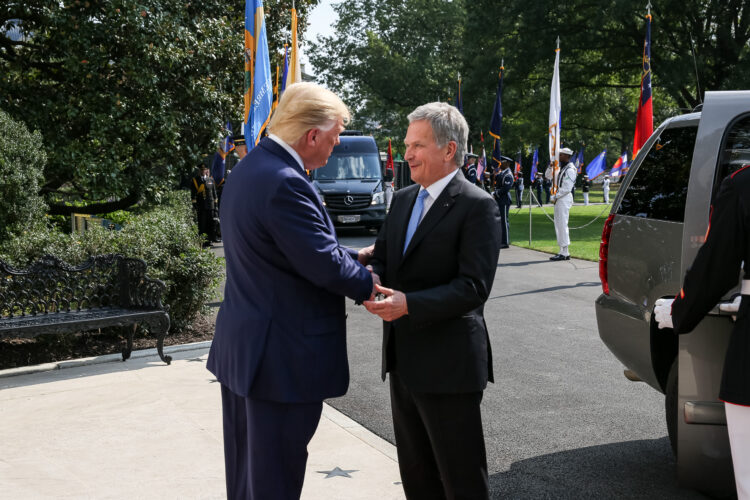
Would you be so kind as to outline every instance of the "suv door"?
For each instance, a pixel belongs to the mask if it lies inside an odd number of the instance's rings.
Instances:
[[[679,289],[681,274],[680,260],[683,219],[691,161],[697,130],[699,115],[693,114],[671,120],[657,130],[639,154],[615,200],[609,244],[608,261],[610,294],[599,296],[597,312],[601,338],[613,353],[642,380],[658,390],[664,392],[670,367],[677,354],[677,342],[675,336],[655,335],[651,323],[651,313],[655,300],[664,296],[674,296]]]
[[[679,337],[677,423],[678,445],[678,474],[681,484],[715,495],[732,495],[734,484],[724,408],[718,397],[724,358],[732,325],[730,318],[720,316],[717,308],[699,324],[694,331]],[[724,178],[745,163],[750,163],[750,92],[715,92],[706,94],[691,171],[682,241],[682,277],[693,261],[706,236],[712,200]]]

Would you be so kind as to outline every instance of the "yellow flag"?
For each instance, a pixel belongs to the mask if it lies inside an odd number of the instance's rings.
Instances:
[[[299,46],[297,38],[297,15],[295,7],[291,8],[292,18],[291,31],[292,37],[291,58],[289,71],[289,75],[286,82],[287,86],[291,84],[301,82],[302,80],[301,75]]]

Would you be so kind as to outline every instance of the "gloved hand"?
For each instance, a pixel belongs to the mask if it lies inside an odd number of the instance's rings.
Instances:
[[[550,196],[550,202],[554,205],[557,200],[557,194],[555,194]]]
[[[675,299],[659,299],[655,302],[654,313],[654,317],[660,329],[667,328],[673,328],[672,316],[671,315],[672,305]]]
[[[741,296],[737,295],[731,302],[724,302],[719,304],[719,309],[723,312],[732,313],[732,317],[735,322],[736,320],[736,314],[739,310],[740,305],[741,301]]]

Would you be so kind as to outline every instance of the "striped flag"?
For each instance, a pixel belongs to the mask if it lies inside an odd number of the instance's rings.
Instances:
[[[271,73],[262,0],[246,0],[245,9],[245,70],[244,111],[245,137],[251,148],[258,143],[264,130],[270,119],[272,108],[273,94]]]
[[[650,60],[651,44],[651,15],[650,12],[646,17],[646,36],[644,44],[640,96],[637,110],[633,149],[633,158],[635,158],[642,147],[653,132],[653,114],[652,97],[651,74]]]
[[[613,165],[611,169],[610,175],[613,177],[618,177],[624,175],[626,169],[628,165],[628,154],[626,149]]]

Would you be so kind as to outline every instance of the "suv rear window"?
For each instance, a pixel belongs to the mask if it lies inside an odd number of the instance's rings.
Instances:
[[[728,131],[725,136],[720,158],[715,185],[714,194],[718,191],[718,188],[725,177],[733,173],[743,166],[750,164],[750,115],[745,115],[737,120],[730,126]]]
[[[617,214],[669,221],[683,222],[690,170],[697,131],[697,124],[692,126],[665,129],[655,143],[635,173],[618,209]]]

